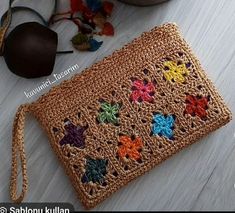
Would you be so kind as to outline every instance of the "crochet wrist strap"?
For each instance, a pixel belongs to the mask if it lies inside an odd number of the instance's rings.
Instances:
[[[30,105],[26,104],[20,106],[16,114],[13,126],[13,130],[12,151],[12,169],[11,173],[10,190],[10,194],[12,201],[16,203],[20,203],[23,199],[26,193],[28,186],[28,182],[26,164],[26,158],[24,146],[24,134],[25,116],[26,114],[29,110],[29,106]],[[17,186],[18,166],[18,156],[20,161],[22,173],[23,180],[22,178],[22,189],[21,193],[17,196]]]
[[[10,25],[12,16],[11,5],[12,2],[14,2],[10,0],[9,3],[9,8],[7,12],[6,11],[5,16],[6,18],[1,22],[0,29],[0,55],[2,55],[3,54],[4,42],[5,35]]]

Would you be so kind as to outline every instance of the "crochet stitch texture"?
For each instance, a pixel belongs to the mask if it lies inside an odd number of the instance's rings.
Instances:
[[[79,74],[55,87],[36,101],[29,105],[29,110],[34,114],[46,131],[50,139],[51,145],[62,164],[72,183],[81,201],[86,208],[92,208],[123,186],[135,178],[143,174],[172,155],[228,122],[231,118],[231,113],[208,78],[186,42],[181,36],[176,24],[165,24],[145,33],[109,56]]]

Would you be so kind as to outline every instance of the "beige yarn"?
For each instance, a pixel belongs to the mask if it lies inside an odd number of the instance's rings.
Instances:
[[[62,164],[73,185],[82,204],[87,208],[92,208],[126,184],[146,172],[172,155],[228,122],[231,118],[231,113],[225,105],[215,88],[207,77],[200,64],[185,41],[180,35],[177,25],[168,23],[146,32],[119,50],[70,79],[63,82],[58,86],[54,87],[46,94],[42,96],[35,102],[21,106],[16,115],[13,130],[12,165],[12,174],[10,187],[11,197],[14,202],[21,202],[26,192],[28,183],[26,169],[26,162],[23,143],[25,113],[30,111],[39,121],[47,133],[52,147]],[[130,158],[121,158],[117,156],[119,145],[119,135],[137,136],[142,138],[143,145],[141,155],[141,162]],[[105,185],[91,181],[83,183],[81,179],[86,171],[86,163],[87,155],[93,159],[107,159],[108,163],[106,168],[107,172],[104,177]],[[158,135],[151,135],[153,114],[153,113],[160,112],[166,115],[171,114],[176,117],[174,125],[174,140]],[[155,83],[154,102],[133,103],[130,99],[133,78]],[[78,148],[68,144],[61,146],[59,143],[66,133],[65,124],[68,120],[75,125],[89,127],[84,131],[85,141],[85,148]],[[206,119],[184,113],[186,105],[185,100],[186,94],[209,97]],[[185,82],[171,82],[164,78],[164,61],[173,61],[180,64],[192,63],[188,69],[189,73],[185,78]],[[121,105],[118,115],[118,126],[111,123],[100,123],[96,120],[100,112],[100,100],[110,103],[120,103]],[[17,155],[20,156],[23,178],[23,187],[22,192],[18,197],[16,192],[17,162]]]
[[[4,54],[3,53],[4,45],[4,41],[5,35],[10,25],[11,19],[11,8],[8,9],[10,10],[8,10],[6,19],[3,24],[0,28],[0,55]]]

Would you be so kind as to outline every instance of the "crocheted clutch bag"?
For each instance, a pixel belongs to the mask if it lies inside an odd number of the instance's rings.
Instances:
[[[65,169],[81,201],[86,208],[92,208],[123,186],[135,178],[141,175],[188,145],[193,143],[203,136],[227,123],[231,118],[231,114],[214,87],[202,69],[200,64],[191,51],[188,45],[180,35],[178,28],[175,24],[165,24],[145,33],[120,50],[116,51],[110,56],[95,64],[81,73],[53,88],[46,94],[42,96],[35,102],[23,105],[19,108],[15,119],[13,131],[13,154],[11,188],[11,197],[16,203],[23,200],[27,187],[26,163],[23,142],[23,131],[26,112],[30,112],[38,119],[48,135],[52,147]],[[17,160],[18,153],[22,162],[23,189],[20,195],[16,194]]]

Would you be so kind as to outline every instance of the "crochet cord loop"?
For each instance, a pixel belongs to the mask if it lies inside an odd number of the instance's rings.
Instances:
[[[28,185],[28,181],[26,165],[26,158],[24,146],[24,134],[25,116],[26,114],[29,110],[29,104],[24,104],[26,105],[22,105],[19,107],[14,120],[13,129],[12,151],[12,165],[11,170],[10,191],[10,196],[12,200],[15,203],[21,203],[27,191]],[[22,176],[23,177],[22,182],[22,189],[21,193],[17,196],[17,186],[18,166],[18,158],[19,156],[21,166]]]

